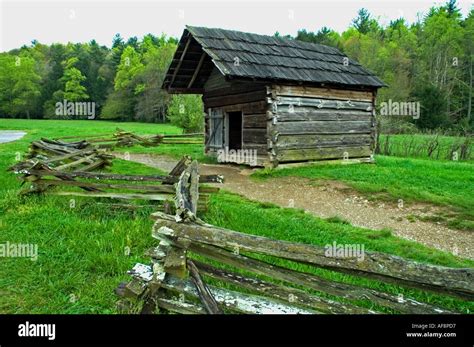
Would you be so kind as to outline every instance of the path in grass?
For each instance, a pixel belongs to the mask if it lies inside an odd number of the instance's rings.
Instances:
[[[231,192],[239,194],[249,199],[261,202],[269,202],[284,207],[300,208],[317,216],[325,218],[338,217],[348,221],[353,225],[373,229],[391,229],[397,236],[418,242],[431,247],[450,252],[466,258],[474,259],[474,233],[469,231],[453,230],[436,223],[420,221],[413,216],[425,217],[433,215],[439,208],[426,204],[409,204],[399,208],[398,204],[376,201],[369,201],[359,193],[339,181],[323,180],[316,181],[300,177],[280,177],[259,181],[253,180],[249,177],[253,170],[227,165],[200,164],[200,174],[221,174],[225,176],[225,183],[219,186]],[[130,160],[158,168],[168,172],[173,168],[177,161],[168,156],[130,153]]]

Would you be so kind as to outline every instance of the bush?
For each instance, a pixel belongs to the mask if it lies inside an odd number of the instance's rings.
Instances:
[[[173,125],[183,128],[185,133],[202,132],[204,127],[204,119],[203,106],[201,98],[199,95],[173,95],[170,104],[168,108],[167,117]]]

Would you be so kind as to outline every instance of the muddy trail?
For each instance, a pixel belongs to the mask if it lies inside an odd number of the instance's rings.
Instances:
[[[399,205],[395,203],[371,201],[353,189],[341,182],[322,180],[315,181],[310,179],[293,177],[273,178],[261,181],[254,180],[249,177],[254,171],[236,166],[212,164],[200,164],[200,174],[217,174],[224,175],[225,183],[215,185],[254,201],[273,203],[282,207],[300,208],[318,217],[326,218],[338,216],[356,226],[373,229],[390,228],[396,236],[418,242],[427,246],[446,251],[462,257],[474,259],[474,232],[450,229],[443,225],[433,222],[420,221],[415,217],[424,217],[433,215],[439,207],[426,204]],[[163,155],[136,154],[130,153],[130,160],[169,172],[178,161]],[[119,157],[123,158],[123,154],[113,153]]]

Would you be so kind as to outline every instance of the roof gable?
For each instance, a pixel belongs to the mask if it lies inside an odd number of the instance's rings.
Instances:
[[[171,91],[199,92],[213,68],[214,64],[226,78],[243,79],[249,79],[276,82],[281,81],[314,84],[326,84],[353,87],[366,87],[374,89],[385,85],[379,78],[355,61],[350,59],[334,47],[269,36],[226,30],[187,26],[164,81],[163,86]],[[185,74],[186,70],[183,64],[193,73]]]

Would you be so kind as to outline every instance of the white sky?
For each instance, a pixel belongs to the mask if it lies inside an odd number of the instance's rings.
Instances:
[[[156,0],[135,1],[127,0],[101,0],[97,1],[57,0],[50,1],[38,0],[0,0],[0,51],[7,51],[28,44],[34,39],[46,44],[57,42],[87,42],[94,38],[101,44],[110,46],[113,36],[118,32],[126,39],[132,36],[140,37],[147,33],[158,35],[164,33],[179,38],[186,24],[201,26],[225,28],[271,35],[278,31],[282,34],[295,35],[298,29],[304,28],[312,32],[326,25],[340,33],[348,27],[360,8],[364,7],[383,24],[388,24],[392,20],[403,16],[410,23],[415,21],[419,15],[426,14],[430,7],[445,3],[445,1],[419,0],[301,0],[294,1],[280,0],[220,0],[190,0],[186,1]],[[473,4],[472,0],[457,0],[463,16],[466,16]]]

